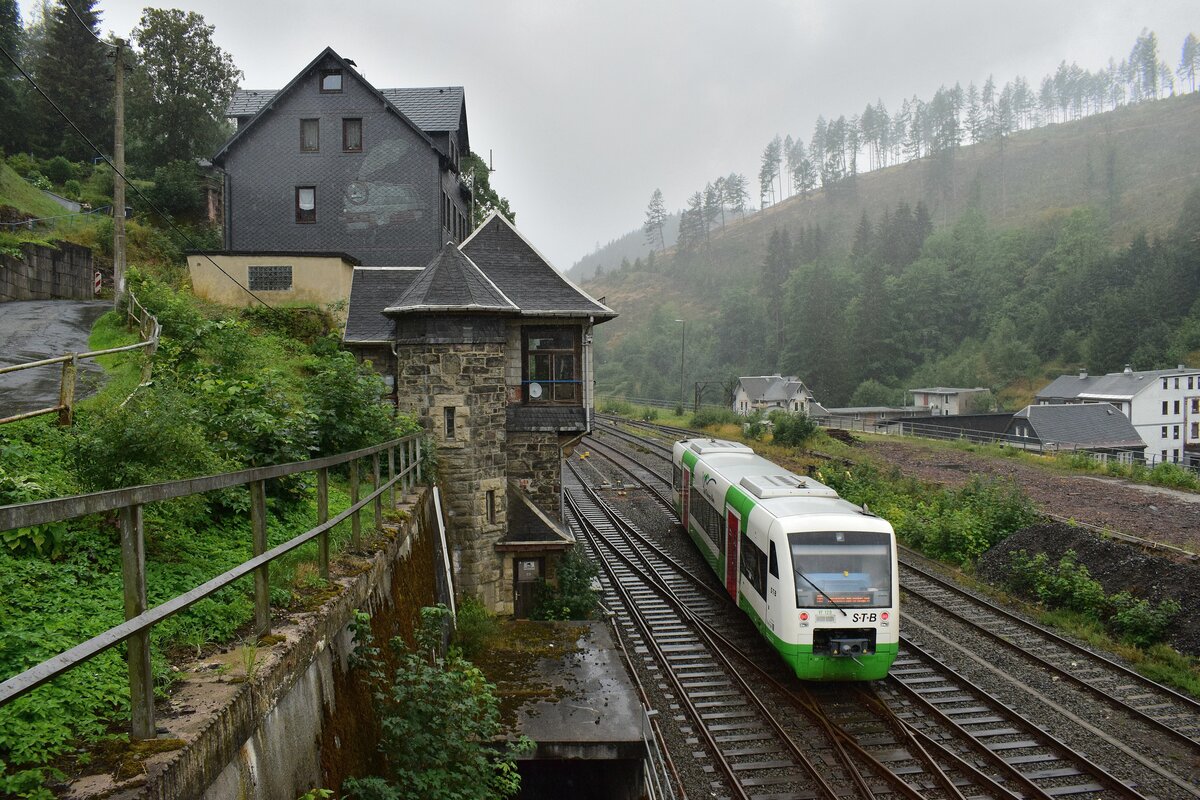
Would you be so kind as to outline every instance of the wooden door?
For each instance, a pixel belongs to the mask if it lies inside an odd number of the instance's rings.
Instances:
[[[537,587],[544,575],[544,557],[519,557],[514,560],[514,615],[518,618],[528,618],[535,607]]]

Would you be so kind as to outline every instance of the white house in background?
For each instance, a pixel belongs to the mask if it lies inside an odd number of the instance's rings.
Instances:
[[[1200,463],[1200,369],[1179,365],[1175,369],[1135,371],[1128,364],[1123,371],[1092,377],[1082,370],[1076,375],[1062,375],[1036,394],[1036,402],[1041,405],[1072,403],[1110,403],[1125,414],[1147,447],[1146,454],[1148,459],[1181,463]]]
[[[740,415],[747,416],[757,411],[780,410],[809,413],[810,406],[815,403],[813,393],[798,377],[775,375],[740,377],[734,392],[733,410]]]
[[[970,388],[932,387],[928,388],[909,389],[909,393],[913,396],[913,408],[911,413],[919,414],[926,413],[935,416],[958,415],[970,412],[970,399],[988,393],[988,389],[980,387]]]

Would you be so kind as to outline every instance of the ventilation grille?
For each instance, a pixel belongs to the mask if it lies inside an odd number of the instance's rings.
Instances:
[[[760,499],[767,499],[785,497],[838,497],[836,491],[816,481],[799,477],[790,473],[743,477],[739,485]]]

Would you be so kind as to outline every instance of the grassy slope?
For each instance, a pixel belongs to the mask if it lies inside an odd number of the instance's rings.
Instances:
[[[721,273],[754,279],[760,269],[772,229],[783,228],[794,233],[805,225],[818,224],[831,235],[835,250],[846,250],[864,210],[873,222],[901,202],[926,202],[937,226],[952,222],[975,200],[992,226],[1015,229],[1081,205],[1092,205],[1110,214],[1113,245],[1125,244],[1142,231],[1159,236],[1176,223],[1183,199],[1200,181],[1200,92],[1124,108],[1078,121],[1020,132],[1007,139],[1002,156],[997,142],[962,147],[949,168],[929,158],[859,175],[853,184],[790,199],[713,232],[713,263]],[[584,284],[594,296],[603,296],[622,316],[605,325],[604,334],[619,339],[622,330],[660,304],[672,305],[679,314],[704,317],[716,308],[716,296],[709,290],[654,275],[629,272],[607,275]]]
[[[16,174],[12,169],[0,161],[0,205],[12,206],[25,213],[40,217],[56,216],[66,213],[63,208]]]

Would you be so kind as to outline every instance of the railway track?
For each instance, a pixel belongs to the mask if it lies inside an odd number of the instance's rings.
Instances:
[[[764,649],[748,655],[721,632],[717,621],[734,613],[727,600],[703,578],[691,574],[635,532],[631,524],[603,504],[597,496],[583,488],[579,471],[573,471],[576,480],[568,485],[568,504],[593,556],[605,565],[605,587],[622,600],[622,621],[636,641],[633,648],[671,679],[671,703],[691,712],[675,718],[697,742],[703,741],[737,797],[767,798],[854,797],[962,798],[955,785],[974,769],[951,756],[942,755],[953,778],[912,737],[905,727],[880,706],[877,727],[882,739],[875,748],[863,747],[855,738],[831,723],[818,703],[773,678],[759,664],[772,656]],[[773,699],[767,699],[743,677],[748,670],[773,684]],[[778,712],[781,700],[804,716]],[[1003,792],[984,796],[1011,797]]]
[[[1050,735],[1001,702],[971,685],[970,681],[922,651],[919,640],[928,628],[905,641],[892,678],[880,692],[901,705],[912,709],[919,728],[936,727],[935,751],[952,731],[957,742],[951,749],[965,761],[994,769],[1009,769],[1018,774],[1003,779],[1022,796],[1141,797],[1139,793]],[[1141,690],[1121,682],[1112,686],[1151,707],[1140,711],[1163,718],[1159,721],[1193,748],[1196,720],[1191,699],[1167,691],[1175,705],[1153,702],[1155,689],[1162,689],[1131,672],[1116,672]],[[1093,733],[1109,740],[1128,755],[1173,783],[1180,796],[1198,796],[1193,786],[1100,729]],[[1094,658],[1094,653],[1068,644],[1064,652],[1073,653],[1076,667],[1085,655]],[[870,700],[863,699],[844,706],[854,718]],[[666,481],[650,467],[642,467],[647,483]],[[1040,649],[1040,645],[1026,641],[1025,649]],[[637,469],[621,464],[623,471],[637,473]],[[635,458],[627,453],[616,460],[627,461]],[[1107,684],[1101,682],[1094,691],[1104,692]],[[829,708],[844,707],[840,701]],[[608,447],[596,448],[603,455]]]

